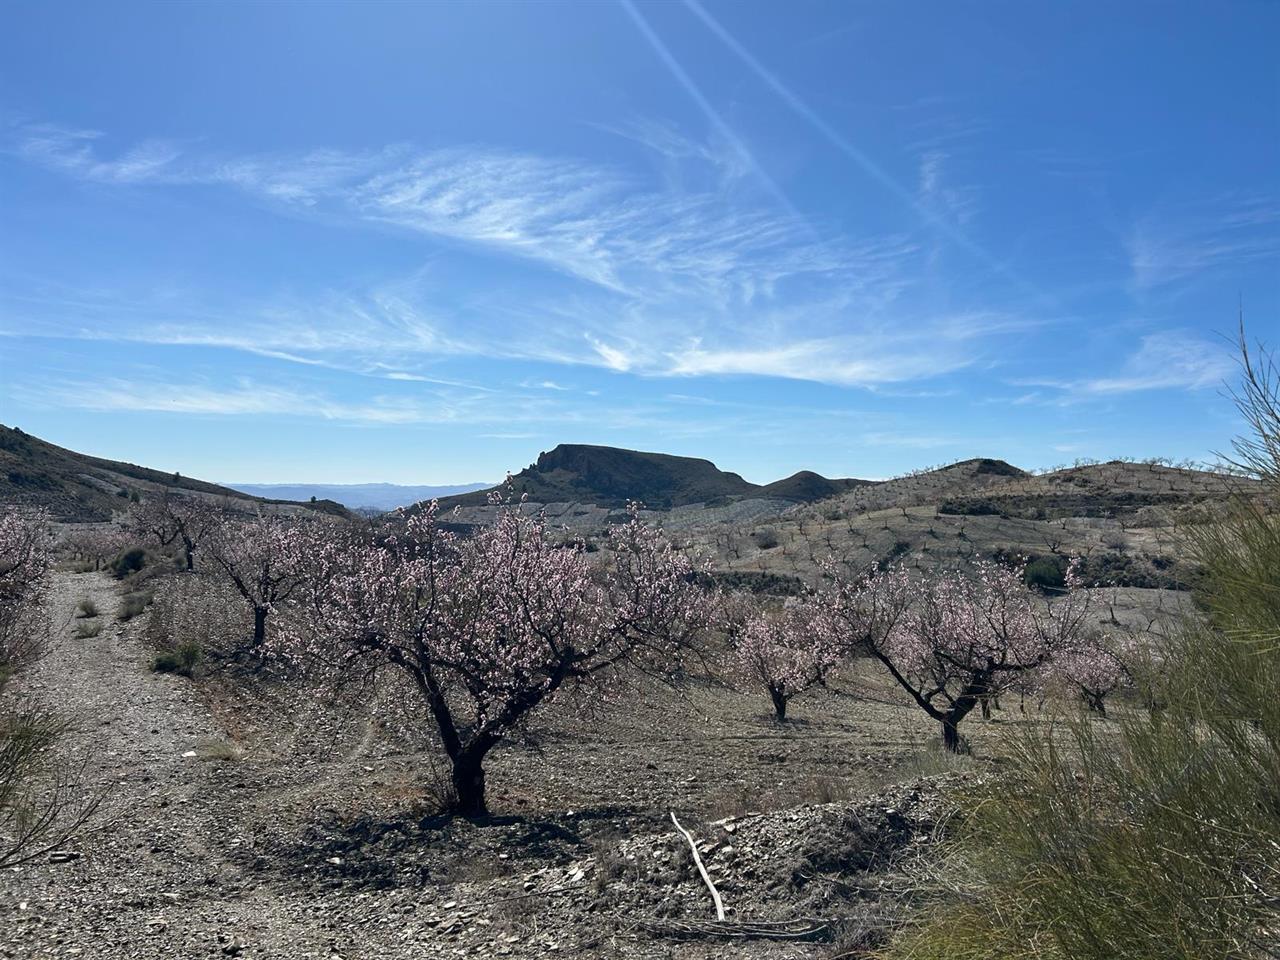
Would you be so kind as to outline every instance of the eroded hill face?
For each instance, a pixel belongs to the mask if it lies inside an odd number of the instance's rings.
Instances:
[[[0,425],[0,503],[47,511],[56,520],[71,522],[102,522],[111,520],[113,515],[127,510],[133,502],[171,492],[214,499],[250,510],[266,503],[282,509],[313,509],[340,515],[346,513],[340,505],[326,501],[304,504],[254,497],[222,486],[122,462],[101,459],[59,447],[17,429]]]

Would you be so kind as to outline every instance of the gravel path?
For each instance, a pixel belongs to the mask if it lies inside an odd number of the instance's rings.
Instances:
[[[35,701],[56,709],[76,723],[67,745],[75,754],[89,754],[91,781],[108,795],[92,830],[66,846],[73,859],[54,856],[0,875],[0,949],[8,956],[158,957],[236,955],[247,939],[263,945],[262,955],[330,956],[326,933],[262,903],[264,896],[236,853],[235,793],[250,787],[231,765],[212,759],[225,745],[225,734],[200,705],[188,680],[149,671],[149,657],[135,638],[136,628],[114,619],[119,599],[105,574],[58,575],[50,605],[55,637],[48,655],[22,678],[22,685]],[[97,603],[103,628],[97,638],[75,639],[72,635],[74,606],[85,597]]]

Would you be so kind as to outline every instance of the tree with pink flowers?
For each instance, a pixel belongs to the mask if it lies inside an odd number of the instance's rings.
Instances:
[[[130,515],[130,526],[142,537],[153,540],[161,547],[176,545],[181,549],[186,571],[195,569],[195,554],[202,540],[224,520],[225,512],[219,503],[195,495],[179,494],[167,492],[149,499],[134,508]]]
[[[316,561],[323,543],[332,539],[330,525],[321,521],[300,521],[266,514],[251,519],[228,520],[217,527],[208,538],[208,553],[215,567],[224,574],[249,607],[253,618],[253,633],[249,647],[250,652],[260,651],[265,641],[269,614],[277,607],[288,602],[316,572]]]
[[[1067,572],[1068,592],[1045,600],[1024,587],[1023,569],[980,560],[969,570],[947,570],[914,581],[901,566],[856,579],[847,578],[836,567],[829,568],[827,630],[847,649],[861,649],[883,665],[895,680],[927,714],[941,725],[944,747],[953,753],[967,749],[958,727],[969,713],[1017,677],[1030,676],[1053,660],[1071,654],[1085,641],[1088,595],[1081,587],[1074,563]]]
[[[757,608],[746,615],[731,633],[735,639],[730,658],[730,670],[737,678],[763,689],[769,695],[778,723],[785,722],[789,702],[796,696],[825,682],[841,659],[835,646],[827,642],[827,635],[818,628],[819,613],[808,599],[789,602],[774,612]]]
[[[484,761],[489,752],[545,702],[571,689],[598,699],[626,666],[670,677],[679,669],[683,654],[709,623],[712,605],[696,582],[696,567],[633,510],[630,521],[610,530],[606,564],[598,564],[579,546],[554,543],[541,516],[525,515],[518,505],[500,504],[495,520],[466,539],[442,527],[435,505],[411,516],[385,535],[344,547],[345,557],[320,555],[316,561],[326,572],[289,605],[299,616],[295,628],[283,633],[291,652],[338,679],[356,674],[370,679],[386,671],[409,682],[429,714],[440,743],[452,764],[453,811],[473,817],[487,812]]]
[[[13,671],[35,659],[40,650],[40,639],[44,631],[44,603],[49,585],[53,543],[47,516],[40,514],[29,515],[10,510],[0,513],[0,686]]]
[[[66,530],[59,542],[60,547],[77,558],[92,561],[95,570],[99,570],[105,561],[119,553],[128,546],[131,538],[125,529],[115,524],[81,524]]]
[[[1101,633],[1089,633],[1063,651],[1052,663],[1052,671],[1081,697],[1088,709],[1106,717],[1106,698],[1119,689],[1130,683],[1132,679],[1129,669],[1122,659],[1118,642],[1113,635]]]

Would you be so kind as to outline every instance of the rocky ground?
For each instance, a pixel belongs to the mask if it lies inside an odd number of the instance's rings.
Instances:
[[[530,732],[531,742],[498,751],[490,767],[492,819],[476,823],[432,817],[430,756],[388,732],[369,709],[339,711],[292,689],[230,673],[207,673],[194,679],[151,672],[140,619],[119,623],[115,583],[103,575],[60,573],[51,605],[56,637],[48,655],[13,687],[76,721],[66,747],[89,760],[90,785],[108,793],[93,828],[51,855],[0,874],[0,956],[148,958],[156,957],[393,958],[426,956],[758,958],[855,956],[899,911],[899,887],[927,854],[938,827],[944,790],[981,775],[989,761],[946,762],[929,747],[935,733],[921,714],[873,683],[856,698],[836,690],[794,702],[794,721],[780,728],[766,716],[764,699],[713,688],[621,698],[608,712],[589,717],[567,704]],[[725,905],[727,922],[715,924],[712,900],[670,812],[692,833]],[[979,755],[995,756],[1006,731],[1029,721],[1011,708],[997,724],[972,724]],[[76,639],[73,609],[85,597],[97,603],[103,628],[96,637]]]

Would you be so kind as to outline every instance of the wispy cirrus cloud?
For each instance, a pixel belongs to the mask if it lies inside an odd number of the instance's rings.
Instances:
[[[1169,288],[1230,266],[1265,260],[1280,262],[1280,202],[1262,197],[1223,197],[1215,203],[1161,209],[1138,219],[1124,239],[1133,286],[1141,293],[1157,289]]]
[[[146,412],[217,416],[282,415],[366,423],[399,424],[427,422],[452,422],[455,418],[446,406],[434,409],[418,401],[376,396],[357,403],[344,402],[314,391],[304,391],[257,383],[242,379],[232,386],[218,386],[162,381],[140,381],[121,378],[109,378],[96,383],[56,383],[37,389],[21,389],[19,396],[67,408],[107,412]]]
[[[1129,356],[1121,370],[1112,376],[1067,380],[1045,379],[1023,379],[1012,381],[1016,386],[1045,388],[1066,393],[1070,398],[1080,399],[1162,389],[1191,390],[1220,386],[1235,370],[1235,362],[1231,353],[1225,346],[1182,331],[1167,331],[1142,336],[1138,349]],[[1020,396],[1014,403],[1035,403],[1042,399],[1039,393]]]
[[[114,159],[102,159],[95,153],[94,144],[103,136],[100,132],[48,124],[23,126],[15,151],[26,159],[89,180],[107,183],[145,182],[178,175],[174,168],[181,155],[180,149],[172,142],[161,140],[145,141],[130,148]]]
[[[619,171],[580,161],[478,147],[421,151],[402,146],[362,154],[323,150],[297,154],[224,158],[185,154],[174,145],[157,141],[131,148],[112,160],[100,157],[97,147],[104,139],[98,132],[44,126],[19,129],[15,152],[29,160],[87,180],[116,183],[223,184],[291,208],[327,211],[369,223],[383,223],[541,263],[604,288],[625,292],[663,277],[668,283],[753,292],[789,278],[849,269],[848,250],[837,240],[816,241],[797,218],[758,206],[734,206],[715,193],[654,192]]]
[[[319,291],[256,302],[221,302],[198,289],[156,297],[81,293],[61,303],[0,295],[0,325],[12,332],[232,349],[304,364],[335,366],[392,379],[432,378],[429,365],[443,358],[477,356],[591,366],[646,376],[769,376],[862,387],[929,378],[970,366],[994,349],[1011,321],[903,303],[928,254],[905,234],[856,239],[830,230],[824,236],[784,208],[731,191],[664,187],[594,163],[485,148],[422,150],[401,146],[366,152],[314,151],[289,155],[221,157],[156,142],[104,157],[104,137],[92,132],[52,127],[18,128],[16,152],[34,163],[96,183],[138,186],[222,185],[289,215],[323,214],[359,226],[389,226],[475,255],[507,258],[534,273],[513,273],[513,283],[470,291],[464,299],[426,268],[413,276],[374,283],[355,291]],[[719,170],[719,178],[742,176],[723,167],[721,148],[696,149],[675,132],[651,124],[636,134]],[[922,171],[924,193],[944,207],[950,204],[937,172]]]

